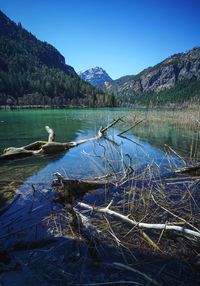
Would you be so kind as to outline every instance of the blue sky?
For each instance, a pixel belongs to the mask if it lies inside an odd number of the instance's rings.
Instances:
[[[45,41],[55,46],[65,57],[66,63],[71,65],[78,71],[97,66],[104,68],[113,79],[129,74],[136,74],[146,68],[156,64],[172,54],[188,50],[196,46],[200,46],[200,0],[56,0],[37,0],[33,1],[21,0],[0,0],[0,9],[9,17],[16,22],[21,22],[23,27],[30,31],[41,40]]]

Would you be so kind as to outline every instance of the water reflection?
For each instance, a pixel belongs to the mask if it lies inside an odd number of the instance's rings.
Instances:
[[[128,137],[135,143],[117,136],[121,129],[109,130],[110,139],[115,139],[117,144],[113,144],[106,140],[102,139],[98,142],[89,142],[83,145],[73,148],[66,152],[58,155],[27,159],[1,163],[0,168],[0,180],[6,184],[10,182],[18,182],[18,189],[17,193],[20,194],[20,198],[17,202],[1,219],[1,223],[5,225],[13,220],[17,219],[19,223],[13,225],[13,233],[17,234],[10,239],[14,242],[17,241],[18,231],[35,224],[43,218],[54,208],[60,207],[53,203],[53,198],[55,194],[51,187],[51,183],[53,178],[53,173],[58,172],[69,178],[92,178],[123,171],[124,166],[131,164],[134,169],[143,169],[149,164],[155,162],[163,172],[167,173],[169,169],[168,159],[161,146],[162,142],[166,142],[168,135],[162,137],[162,133],[149,130],[148,142],[141,139],[140,137],[133,135],[133,131],[128,133]],[[43,126],[48,125],[55,129],[57,140],[63,142],[69,140],[81,140],[85,138],[89,138],[97,134],[98,129],[122,114],[121,111],[97,110],[63,110],[43,111],[39,111],[5,112],[0,114],[6,124],[11,126],[11,129],[4,127],[0,133],[0,149],[16,144],[20,146],[39,139],[46,140],[46,135]],[[87,200],[91,202],[103,196],[101,189],[96,192],[87,195]],[[24,235],[28,239],[32,239],[36,231],[34,227],[32,232],[27,230]],[[6,228],[1,230],[1,237],[6,237],[7,232],[11,230]],[[173,156],[174,162],[178,165],[179,161]],[[13,142],[15,137],[18,138],[17,142]],[[5,240],[4,243],[12,243]],[[98,196],[98,192],[102,193]],[[42,225],[41,230],[42,235]]]
[[[34,110],[12,111],[0,111],[0,153],[5,148],[9,146],[21,146],[37,140],[47,140],[47,135],[43,126],[47,125],[51,126],[56,132],[56,140],[63,142],[91,137],[97,134],[99,127],[105,125],[113,119],[123,115],[128,115],[133,114],[133,111],[121,109],[114,110],[105,109],[95,110],[68,109],[64,110]],[[47,182],[51,181],[52,173],[57,171],[63,172],[70,177],[87,177],[102,174],[107,171],[101,160],[96,157],[82,154],[83,149],[87,155],[94,151],[98,152],[102,152],[101,147],[98,151],[98,145],[92,142],[75,148],[66,153],[50,157],[30,158],[18,161],[0,163],[0,181],[6,183],[19,181],[19,184],[29,181],[32,183]],[[192,141],[195,146],[194,134],[190,131],[178,129],[169,124],[162,125],[156,124],[149,125],[142,123],[132,130],[128,132],[128,137],[142,145],[142,148],[127,140],[117,139],[119,144],[123,143],[123,152],[131,155],[133,163],[141,167],[154,160],[159,164],[166,166],[166,161],[164,149],[165,144],[169,145],[182,155],[189,157]],[[111,131],[111,136],[115,135]],[[196,146],[198,156],[198,146]]]

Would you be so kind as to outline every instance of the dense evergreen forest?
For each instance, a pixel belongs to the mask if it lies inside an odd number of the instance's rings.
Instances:
[[[92,86],[84,81],[79,77],[71,66],[65,64],[65,59],[53,46],[41,41],[24,29],[20,23],[16,24],[0,11],[0,105],[14,106],[17,105],[21,106],[38,105],[61,106],[77,105],[80,106],[101,106],[110,105],[109,97],[105,95],[103,91]]]

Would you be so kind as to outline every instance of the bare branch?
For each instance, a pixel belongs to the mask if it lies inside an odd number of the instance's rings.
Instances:
[[[105,133],[108,129],[112,127],[120,121],[124,121],[122,119],[122,117],[121,117],[117,119],[112,121],[110,124],[105,127],[100,129],[101,134],[102,133]]]
[[[107,207],[103,208],[101,208],[93,207],[84,203],[78,203],[78,206],[82,207],[89,210],[94,211],[98,213],[101,213],[109,215],[109,216],[117,218],[124,222],[128,223],[130,225],[135,226],[139,228],[159,230],[163,230],[164,229],[167,231],[174,231],[179,232],[183,234],[195,236],[195,237],[200,238],[200,232],[189,229],[181,226],[173,225],[159,224],[145,223],[141,222],[137,222],[119,213],[109,209]]]
[[[184,164],[186,167],[186,162],[183,157],[179,155],[176,151],[166,144],[164,145],[179,158]]]
[[[116,136],[120,136],[124,134],[139,124],[145,120],[143,119],[138,121],[134,124],[134,125],[123,131]]]
[[[55,139],[55,134],[53,130],[53,128],[52,130],[49,126],[45,126],[45,128],[48,134],[49,134],[48,141],[49,142],[53,142]]]

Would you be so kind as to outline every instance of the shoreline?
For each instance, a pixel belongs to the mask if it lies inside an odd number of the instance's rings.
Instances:
[[[61,105],[63,106],[55,105],[11,105],[13,106],[7,105],[0,105],[0,110],[13,110],[34,109],[63,109],[67,108],[88,109],[110,108],[113,109],[119,108],[130,109],[140,109],[148,111],[155,110],[181,111],[184,110],[197,110],[200,108],[200,104],[198,102],[195,104],[186,103],[178,104],[171,104],[160,106],[155,106],[135,105],[137,104],[133,105],[125,106],[127,105],[121,106],[96,106],[76,105]]]

